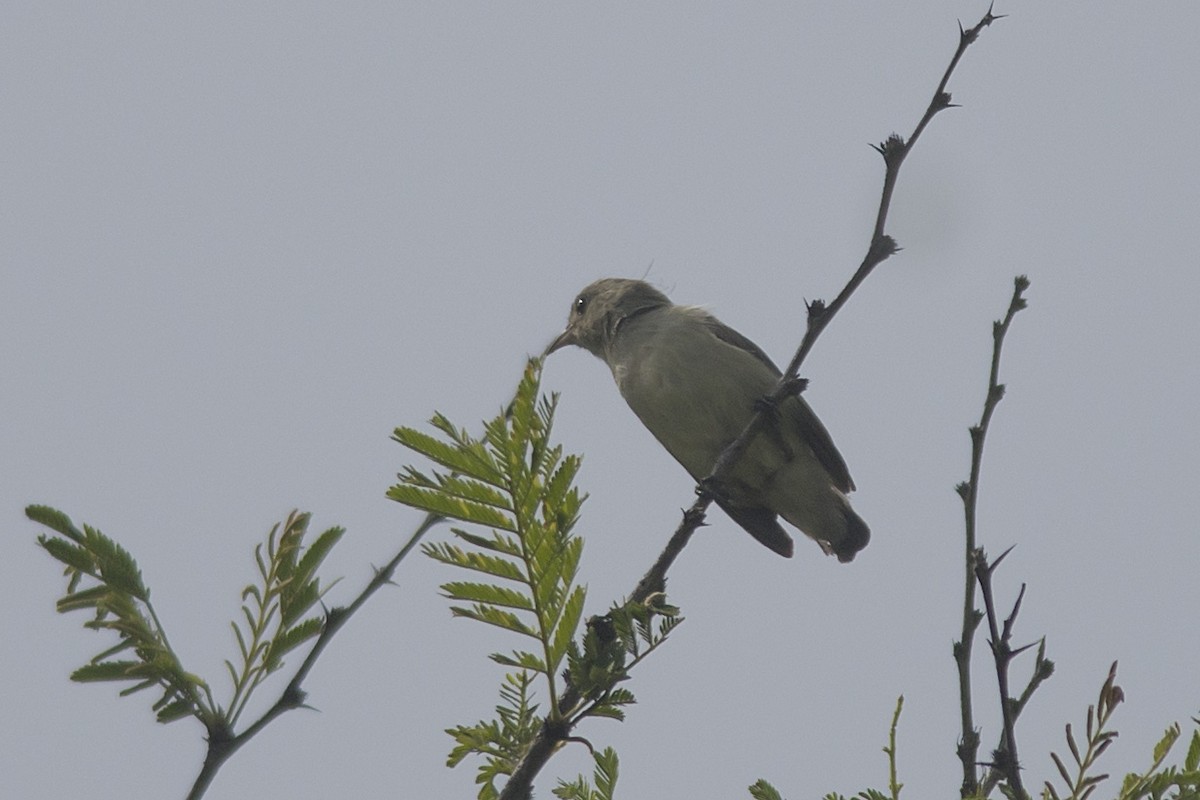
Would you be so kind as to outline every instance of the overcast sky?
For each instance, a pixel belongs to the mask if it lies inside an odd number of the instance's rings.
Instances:
[[[198,723],[155,724],[148,695],[118,699],[115,686],[70,684],[68,673],[112,642],[53,610],[64,583],[22,507],[45,502],[105,531],[135,554],[183,663],[225,696],[240,589],[254,578],[252,548],[293,507],[314,512],[314,527],[348,527],[324,574],[345,577],[327,599],[345,604],[409,534],[419,517],[383,496],[411,455],[388,438],[396,425],[420,425],[437,409],[465,427],[494,414],[509,397],[526,359],[562,328],[574,292],[602,275],[648,277],[679,302],[704,304],[783,363],[803,333],[805,299],[833,297],[866,250],[883,168],[868,144],[915,125],[957,42],[956,18],[972,25],[983,2],[699,4],[60,4],[8,0],[0,17],[0,505],[3,522],[0,795],[8,797],[182,798],[203,759]],[[905,249],[875,272],[807,360],[808,395],[849,464],[873,542],[848,566],[802,540],[792,561],[772,555],[717,512],[675,565],[668,589],[688,620],[630,683],[639,700],[626,722],[590,721],[576,733],[621,753],[620,797],[748,797],[743,787],[765,776],[793,800],[886,785],[883,747],[896,696],[907,697],[899,732],[899,775],[911,797],[957,797],[957,687],[950,647],[961,626],[962,510],[952,487],[967,476],[970,426],[980,415],[994,319],[1005,310],[1014,274],[1031,276],[1030,308],[1013,323],[1001,376],[1009,387],[989,437],[980,512],[981,542],[993,555],[1016,543],[997,580],[1002,604],[1028,583],[1017,643],[1045,636],[1058,669],[1017,728],[1029,788],[1051,777],[1065,722],[1079,726],[1114,658],[1127,696],[1105,771],[1143,769],[1163,728],[1200,712],[1200,637],[1196,636],[1200,447],[1196,232],[1200,200],[1200,61],[1196,2],[1004,3],[1005,18],[970,49],[950,87],[960,107],[938,116],[903,169],[888,229]],[[207,797],[473,797],[475,764],[447,770],[448,728],[490,716],[503,670],[485,657],[515,642],[450,614],[436,587],[457,574],[417,555],[334,641],[306,683],[317,712],[288,713],[228,762]],[[576,349],[550,359],[544,386],[562,393],[557,438],[584,456],[584,566],[590,614],[630,591],[693,497],[689,479],[624,406],[603,363]],[[985,754],[999,735],[994,685],[981,636],[974,667]],[[540,796],[590,763],[579,745],[557,756],[538,782]]]

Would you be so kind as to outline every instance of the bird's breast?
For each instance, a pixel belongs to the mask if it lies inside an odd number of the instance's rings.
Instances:
[[[775,377],[753,357],[723,343],[704,330],[682,326],[640,329],[612,362],[612,372],[625,401],[662,445],[697,479],[707,476],[720,452],[744,427],[754,410],[756,399],[769,392]]]

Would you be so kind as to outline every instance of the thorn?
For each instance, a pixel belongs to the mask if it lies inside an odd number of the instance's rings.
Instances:
[[[904,139],[899,134],[892,132],[883,142],[878,145],[871,145],[883,158],[886,165],[890,167],[904,157],[907,152],[907,145]]]
[[[571,736],[563,739],[562,741],[580,743],[586,746],[592,756],[595,757],[595,750],[593,746],[586,738],[575,736]]]
[[[900,248],[894,239],[889,235],[883,234],[876,238],[872,243],[870,249],[870,256],[881,261],[900,251]]]
[[[1011,637],[1011,632],[1020,608],[1026,589],[1026,584],[1022,583],[1021,589],[1015,602],[1012,611],[1005,621],[1003,628],[1003,635],[1006,640]],[[1027,645],[1024,649],[1033,645]]]
[[[999,565],[1015,547],[1016,545],[1014,544],[1001,553],[1001,555],[995,559],[989,567],[989,571],[994,571]]]
[[[1026,645],[1015,649],[1011,651],[1011,655],[1015,657],[1020,654],[1033,647],[1038,643],[1036,642],[1032,642]]]
[[[941,91],[936,95],[932,104],[936,111],[951,107],[955,104],[952,103],[952,96],[949,92]]]
[[[696,528],[707,526],[704,511],[693,508],[682,509],[684,521],[691,527]],[[698,487],[697,492],[700,496],[710,499],[715,499],[714,495],[708,493],[707,490]]]

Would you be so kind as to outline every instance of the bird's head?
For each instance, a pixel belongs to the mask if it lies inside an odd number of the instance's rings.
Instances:
[[[590,284],[577,295],[572,304],[566,328],[545,350],[545,356],[567,345],[578,345],[604,360],[606,350],[624,321],[639,314],[671,305],[670,301],[663,293],[641,280],[617,278],[605,278]]]

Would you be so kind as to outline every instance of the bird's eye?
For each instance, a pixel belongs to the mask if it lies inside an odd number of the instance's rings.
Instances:
[[[587,298],[583,296],[579,296],[576,300],[574,306],[574,310],[576,314],[582,315],[586,309],[587,303]]]

